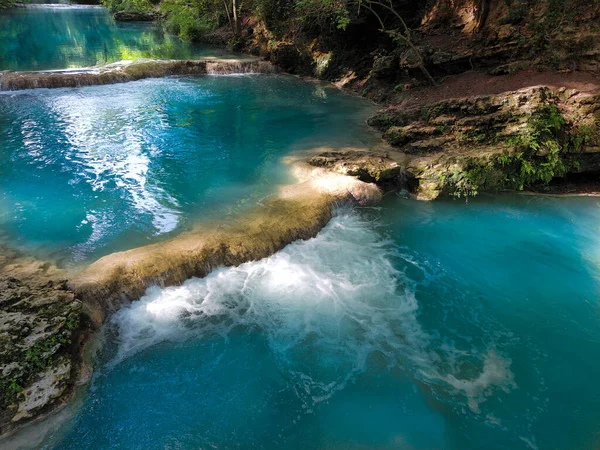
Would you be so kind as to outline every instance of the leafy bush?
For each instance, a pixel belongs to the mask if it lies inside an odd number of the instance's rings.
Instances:
[[[219,17],[218,10],[214,9],[212,15],[209,9],[200,10],[201,4],[192,4],[185,2],[174,0],[161,2],[160,9],[165,18],[164,23],[167,29],[185,40],[197,40],[203,35],[215,29],[219,24]]]
[[[8,8],[14,6],[16,2],[15,0],[0,0],[0,10]]]
[[[295,6],[299,19],[305,26],[312,27],[317,27],[321,29],[326,29],[332,27],[344,30],[350,22],[349,12],[343,0],[297,0]]]
[[[468,161],[461,169],[447,175],[443,180],[445,190],[455,197],[467,197],[476,195],[481,190],[492,190],[509,189],[522,190],[527,187],[540,184],[547,185],[555,178],[564,176],[568,170],[562,157],[570,141],[564,137],[566,122],[556,105],[544,105],[536,110],[529,119],[525,132],[507,140],[507,144],[511,147],[511,152],[488,159],[484,158],[474,158]]]
[[[144,12],[153,10],[153,4],[148,0],[102,0],[103,5],[107,7],[109,11],[113,13],[118,12],[124,11],[139,12]]]

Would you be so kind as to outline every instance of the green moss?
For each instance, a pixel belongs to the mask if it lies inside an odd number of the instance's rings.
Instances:
[[[78,313],[72,313],[63,323],[56,332],[45,339],[37,343],[26,351],[20,358],[13,358],[19,361],[20,365],[20,369],[8,376],[0,377],[0,408],[4,409],[10,405],[18,401],[24,389],[24,386],[28,386],[38,374],[43,373],[54,364],[56,360],[56,356],[62,354],[71,343],[73,333],[80,327],[80,319]]]
[[[564,176],[569,168],[563,157],[568,149],[570,139],[565,130],[566,122],[556,105],[550,104],[538,108],[530,117],[525,132],[511,137],[505,141],[509,149],[501,155],[488,158],[470,158],[458,169],[444,176],[442,180],[444,191],[455,197],[467,197],[476,195],[481,191],[495,191],[503,189],[521,190],[536,185],[547,185],[554,178]]]
[[[410,140],[406,132],[400,127],[392,126],[385,132],[383,137],[386,141],[392,145],[400,146],[406,144]]]

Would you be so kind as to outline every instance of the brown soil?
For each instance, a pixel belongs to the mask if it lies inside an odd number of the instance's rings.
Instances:
[[[400,94],[398,98],[394,99],[393,104],[390,108],[397,109],[440,102],[447,99],[485,95],[491,95],[518,90],[524,88],[543,85],[553,88],[575,89],[581,92],[600,93],[600,76],[591,73],[579,72],[564,73],[558,72],[543,72],[532,70],[527,70],[514,74],[499,76],[493,76],[486,73],[474,71],[448,77],[436,87],[420,88]]]

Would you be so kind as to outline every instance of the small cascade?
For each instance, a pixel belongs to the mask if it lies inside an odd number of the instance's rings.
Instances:
[[[276,72],[276,68],[267,62],[256,60],[153,60],[142,59],[133,61],[124,61],[98,67],[78,69],[32,72],[16,72],[8,71],[0,72],[0,90],[7,91],[42,88],[78,87],[119,83],[149,78],[158,78],[170,76],[194,76],[206,74],[220,75],[231,74],[270,73]]]
[[[63,3],[17,3],[14,7],[25,9],[101,9],[105,7],[98,5],[71,4],[71,3]]]
[[[232,60],[224,60],[220,61],[208,62],[206,66],[207,73],[213,75],[251,74],[264,73],[277,73],[277,68],[268,62],[259,60],[242,60],[238,61]]]

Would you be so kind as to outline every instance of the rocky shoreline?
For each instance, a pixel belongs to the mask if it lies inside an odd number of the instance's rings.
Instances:
[[[396,187],[402,180],[400,165],[383,154],[365,153],[365,149],[318,149],[308,154],[289,159],[290,169],[299,183],[282,187],[279,192],[249,212],[225,224],[218,223],[206,224],[161,243],[112,254],[102,258],[80,271],[65,271],[50,264],[8,249],[3,250],[4,257],[0,262],[1,309],[0,316],[0,357],[2,361],[0,434],[5,435],[64,406],[82,377],[84,346],[112,312],[142,296],[147,288],[154,285],[165,287],[180,284],[192,277],[203,277],[217,266],[233,266],[269,256],[296,240],[313,238],[328,223],[336,206],[344,203],[371,205],[380,201],[385,191]],[[332,154],[347,155],[344,161],[338,160],[334,167],[326,168],[322,162]]]
[[[414,180],[414,191],[418,198],[432,200],[443,194],[460,197],[468,197],[484,191],[535,189],[542,192],[552,181],[576,174],[594,174],[600,170],[600,91],[582,92],[576,89],[553,88],[542,85],[494,95],[458,98],[410,108],[389,107],[378,112],[368,123],[383,132],[383,138],[403,155],[407,172]]]
[[[565,86],[556,75],[551,83],[526,83],[516,88],[477,88],[477,95],[465,95],[465,89],[443,91],[444,86],[407,90],[399,98],[377,95],[383,89],[392,90],[390,84],[381,82],[385,67],[382,62],[364,83],[351,76],[337,83],[342,88],[388,102],[368,123],[383,134],[383,142],[374,148],[319,148],[288,160],[299,183],[282,187],[280,191],[255,209],[228,224],[210,223],[161,243],[108,255],[78,272],[68,272],[9,249],[2,249],[0,264],[0,355],[2,362],[0,433],[4,435],[65,405],[82,374],[82,353],[86,343],[113,311],[143,295],[149,285],[174,286],[194,276],[203,277],[217,266],[235,265],[267,257],[295,240],[313,238],[331,218],[333,207],[345,201],[362,205],[378,203],[384,193],[402,187],[419,199],[432,200],[441,195],[468,197],[484,191],[533,189],[539,192],[562,192],[556,181],[600,173],[600,84],[593,75],[587,84]],[[270,73],[278,71],[271,63],[253,58],[234,60],[124,62],[96,68],[45,72],[0,72],[0,90],[72,87],[124,82],[154,77],[234,73]],[[452,83],[473,78],[473,73],[458,76]],[[495,76],[495,80],[511,79],[511,74]],[[286,58],[271,58],[276,64]]]
[[[81,349],[90,335],[86,320],[82,313],[82,303],[68,287],[67,282],[68,273],[47,262],[25,255],[3,246],[0,251],[0,359],[2,368],[0,383],[0,400],[2,404],[0,416],[0,431],[3,435],[17,424],[27,422],[51,411],[68,398],[79,377],[81,365]]]

